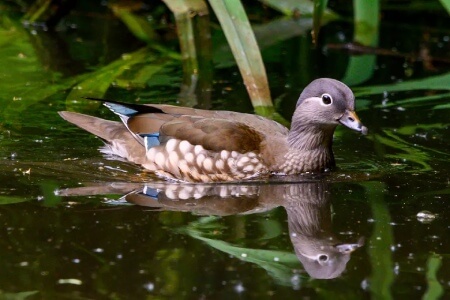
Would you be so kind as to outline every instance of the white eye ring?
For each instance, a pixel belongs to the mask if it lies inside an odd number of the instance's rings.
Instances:
[[[332,104],[333,103],[333,99],[330,94],[324,93],[326,94],[322,94],[321,99],[322,99],[322,103],[327,106]]]
[[[318,256],[319,263],[320,262],[327,262],[329,258],[328,255],[324,254],[322,254]]]

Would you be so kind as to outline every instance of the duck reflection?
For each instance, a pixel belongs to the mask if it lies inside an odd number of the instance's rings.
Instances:
[[[363,245],[363,237],[354,243],[343,243],[335,237],[332,231],[331,206],[329,199],[329,191],[326,185],[318,183],[310,183],[298,185],[290,186],[285,189],[284,200],[285,198],[284,206],[288,216],[288,224],[290,236],[295,251],[297,256],[310,276],[319,279],[331,279],[339,276],[344,270],[352,252]]]
[[[175,211],[184,211],[202,215],[214,215],[223,216],[239,214],[247,214],[263,212],[282,206],[287,210],[289,235],[297,256],[307,272],[311,277],[321,279],[329,279],[338,277],[344,270],[352,252],[363,245],[363,238],[351,243],[344,243],[339,240],[332,231],[331,209],[329,184],[322,182],[303,182],[286,184],[281,183],[273,184],[221,184],[206,185],[194,184],[160,183],[149,183],[142,187],[137,184],[111,184],[107,186],[89,187],[61,190],[58,195],[67,196],[94,194],[119,193],[127,193],[121,198],[128,202],[154,210]]]

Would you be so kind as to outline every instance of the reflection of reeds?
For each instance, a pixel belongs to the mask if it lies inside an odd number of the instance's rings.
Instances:
[[[167,69],[182,61],[183,77],[179,100],[180,104],[190,106],[197,105],[204,108],[209,108],[212,82],[212,64],[224,64],[220,44],[212,45],[210,38],[210,25],[209,15],[211,7],[220,23],[220,29],[225,33],[235,61],[238,65],[244,82],[256,113],[277,118],[271,99],[265,68],[261,58],[260,50],[276,42],[280,42],[313,29],[316,36],[320,25],[337,17],[335,13],[326,8],[327,0],[300,0],[296,1],[284,0],[261,0],[263,4],[291,17],[290,19],[276,19],[262,25],[251,26],[241,1],[165,0],[175,19],[180,49],[180,53],[169,48],[159,31],[161,25],[149,20],[140,10],[143,6],[137,1],[111,1],[108,6],[115,16],[121,20],[135,37],[145,42],[154,52],[146,50],[147,55],[142,56],[139,51],[130,54],[90,73],[83,70],[69,77],[58,78],[57,71],[49,67],[52,72],[44,77],[55,77],[51,84],[35,85],[14,93],[14,97],[20,98],[23,103],[30,103],[42,100],[64,90],[71,89],[67,97],[69,106],[73,105],[72,100],[78,100],[82,96],[103,97],[111,86],[129,89],[138,89],[147,87],[154,82],[167,83],[161,73],[167,74]],[[354,0],[354,44],[377,49],[379,18],[381,10],[400,9],[379,1]],[[37,1],[29,7],[22,20],[46,25],[50,28],[63,18],[73,6],[64,1],[57,5],[49,5],[50,1]],[[437,89],[448,90],[448,73],[423,79],[380,86],[374,86],[357,90],[361,94],[376,94],[384,92],[424,89]],[[371,78],[376,64],[375,52],[363,56],[354,55],[350,57],[343,81],[350,85],[361,84]],[[293,80],[304,85],[317,75],[309,70],[307,53],[310,41],[305,39],[298,52],[303,58],[296,67],[297,73],[308,74],[299,80],[296,76],[287,79],[288,83]],[[54,49],[39,33],[33,36],[35,49],[30,51],[20,51],[30,57],[35,56],[42,61],[42,52],[48,51],[47,57],[53,61],[58,60],[50,49]],[[167,12],[167,8],[161,4],[152,6],[149,13],[161,14],[161,10]],[[29,37],[26,31],[17,30],[15,40],[27,41]],[[419,3],[424,7],[438,11],[444,9],[433,4]],[[40,68],[39,61],[29,60],[29,67]],[[442,103],[435,108],[447,109],[450,105]],[[441,1],[444,7],[448,8],[448,1]],[[284,59],[288,61],[295,54],[290,54]],[[92,109],[88,104],[83,104],[88,109]],[[36,48],[38,44],[46,47]],[[156,55],[163,59],[154,59]],[[34,81],[32,77],[26,81]],[[14,108],[15,113],[20,108]]]
[[[182,99],[188,100],[184,105],[197,105],[196,93],[203,93],[201,106],[208,107],[212,73],[212,46],[210,40],[210,28],[207,3],[203,0],[166,0],[164,2],[173,14],[175,18],[181,53],[184,77],[182,88]],[[209,4],[215,13],[225,35],[241,74],[256,113],[280,119],[280,116],[275,114],[270,94],[266,72],[255,36],[243,6],[240,0],[209,1]],[[137,38],[147,43],[151,48],[165,52],[165,47],[161,43],[156,30],[146,19],[137,13],[140,7],[139,3],[110,2],[109,7],[116,16],[120,19]],[[263,2],[284,14],[293,16],[308,15],[314,17],[314,32],[317,33],[327,4],[327,0],[307,1],[275,1],[267,0]],[[110,85],[124,72],[120,65],[116,70],[111,64],[107,75],[91,77],[77,85],[69,95],[68,100],[72,100],[78,94],[77,90],[82,90],[90,96],[103,97]],[[40,22],[45,23],[49,26],[55,26],[58,18],[60,19],[73,7],[60,3],[56,9],[49,6],[50,1],[41,1],[30,7],[24,19],[31,22]],[[90,89],[92,77],[97,84]],[[327,16],[332,14],[327,11]]]
[[[387,206],[384,200],[384,196],[385,184],[378,182],[366,182],[362,184],[366,190],[366,194],[371,205],[372,217],[375,221],[372,235],[370,238],[370,247],[368,247],[368,251],[372,267],[372,272],[370,278],[370,290],[374,299],[392,299],[391,287],[394,281],[394,275],[393,271],[394,267],[392,249],[394,242],[393,232],[391,224],[391,216]]]
[[[165,3],[174,15],[176,22],[177,31],[181,52],[183,71],[182,99],[187,100],[180,103],[184,105],[193,106],[198,104],[195,96],[196,92],[203,94],[201,100],[203,100],[200,106],[208,108],[209,104],[204,102],[209,102],[209,91],[211,90],[212,68],[211,60],[212,56],[210,33],[209,12],[206,3],[202,0],[175,0],[164,0]]]

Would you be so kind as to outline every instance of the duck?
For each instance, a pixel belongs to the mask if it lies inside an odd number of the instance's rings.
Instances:
[[[369,130],[362,124],[355,111],[355,97],[351,89],[340,81],[330,78],[319,78],[307,85],[301,93],[296,104],[289,129],[276,121],[257,115],[230,111],[208,110],[162,104],[137,104],[93,98],[85,98],[100,101],[121,119],[118,121],[106,120],[94,116],[68,111],[59,111],[60,116],[67,121],[95,135],[104,141],[104,145],[99,149],[103,154],[140,165],[145,169],[167,180],[186,182],[228,182],[295,174],[325,172],[336,166],[332,147],[334,131],[339,124],[366,135]]]

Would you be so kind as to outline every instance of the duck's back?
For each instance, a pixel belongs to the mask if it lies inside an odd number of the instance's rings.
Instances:
[[[148,164],[144,164],[145,167],[165,177],[187,181],[199,181],[203,182],[240,180],[268,174],[269,170],[260,154],[262,145],[275,136],[287,136],[288,129],[274,121],[255,115],[224,111],[212,111],[166,105],[149,105],[162,112],[139,114],[129,118],[126,123],[131,132],[142,138],[147,151]]]

